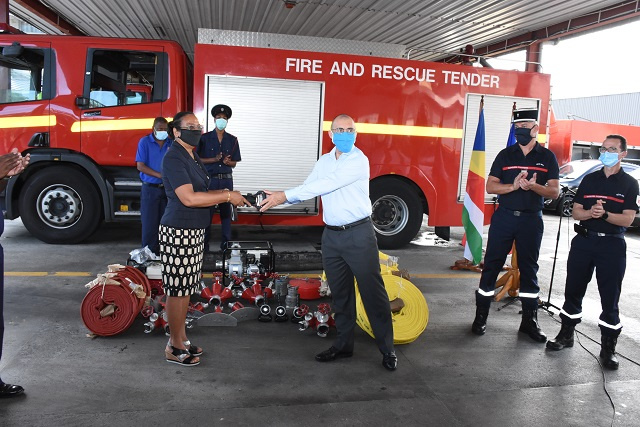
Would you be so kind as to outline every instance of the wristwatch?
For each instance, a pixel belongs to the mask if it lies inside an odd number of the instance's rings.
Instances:
[[[605,211],[603,215],[600,217],[604,220],[607,220],[608,216],[609,216],[607,211]]]

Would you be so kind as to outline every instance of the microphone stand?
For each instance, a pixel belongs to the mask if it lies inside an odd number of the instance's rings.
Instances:
[[[551,303],[550,301],[552,290],[558,250],[561,231],[562,220],[564,216],[564,205],[561,211],[557,234],[556,241],[553,264],[552,265],[552,269],[549,286],[548,297],[546,302],[540,302],[540,307],[548,311],[550,307],[560,310],[561,308]],[[574,190],[570,190],[567,186],[562,186],[561,199],[561,203],[565,204],[564,203],[565,196],[567,192],[571,192],[575,194]]]

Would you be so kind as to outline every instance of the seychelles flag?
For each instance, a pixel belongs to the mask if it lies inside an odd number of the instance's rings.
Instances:
[[[481,108],[477,130],[475,137],[466,186],[462,219],[463,225],[465,230],[466,238],[464,257],[475,265],[479,264],[482,259],[482,237],[484,217],[485,173],[485,135],[484,112]]]

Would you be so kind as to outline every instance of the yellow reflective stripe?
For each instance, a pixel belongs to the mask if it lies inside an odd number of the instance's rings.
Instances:
[[[23,116],[0,118],[0,128],[17,128],[38,127],[55,126],[57,122],[55,115],[41,115],[39,116]]]
[[[367,123],[356,123],[358,133],[365,134],[377,134],[388,135],[411,136],[432,137],[455,138],[462,138],[463,134],[463,129],[418,126],[398,125],[377,124]],[[323,131],[329,131],[331,126],[332,121],[323,121]]]
[[[151,130],[155,117],[150,118],[132,119],[106,119],[102,120],[98,119],[92,120],[85,120],[73,123],[70,131],[75,133],[80,132],[112,131],[121,130]]]
[[[537,138],[536,138],[538,142],[543,144],[547,142],[547,135],[545,134],[538,134]]]

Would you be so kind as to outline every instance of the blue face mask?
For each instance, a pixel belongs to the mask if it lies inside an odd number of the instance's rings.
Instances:
[[[338,150],[343,153],[347,153],[351,151],[355,143],[356,136],[355,132],[353,133],[343,132],[345,133],[333,133],[333,137],[332,140]]]
[[[603,164],[604,166],[608,167],[612,167],[616,165],[619,161],[618,157],[618,153],[614,153],[606,152],[600,155],[599,159]]]
[[[155,138],[158,140],[163,140],[167,139],[168,135],[168,132],[166,131],[154,131]]]
[[[218,130],[223,130],[226,128],[228,120],[221,118],[216,118],[215,121],[216,126]]]
[[[514,134],[517,142],[521,145],[527,145],[532,139],[531,133],[531,129],[527,128],[516,128]]]

